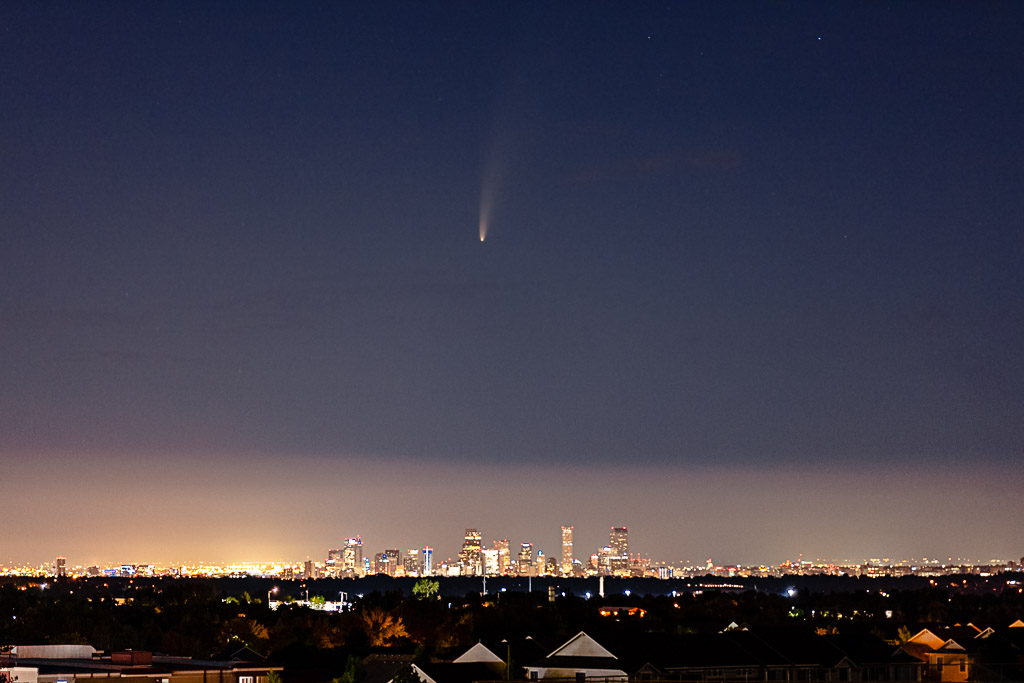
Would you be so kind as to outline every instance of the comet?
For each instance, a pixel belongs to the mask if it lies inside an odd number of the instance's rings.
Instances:
[[[485,241],[492,222],[493,213],[498,202],[499,190],[502,185],[503,165],[501,161],[503,157],[496,148],[492,148],[486,160],[481,184],[479,218],[479,238],[481,243]]]
[[[497,179],[493,172],[489,172],[484,175],[481,191],[479,219],[479,236],[480,242],[484,242],[487,236],[489,226],[494,209],[497,184]]]

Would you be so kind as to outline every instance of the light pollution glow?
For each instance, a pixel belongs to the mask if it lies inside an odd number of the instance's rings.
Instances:
[[[514,464],[447,462],[441,460],[242,452],[211,457],[206,451],[126,454],[75,451],[59,453],[6,453],[10,534],[5,534],[1,563],[42,562],[61,553],[74,565],[113,562],[230,564],[247,558],[265,558],[278,562],[322,554],[348,536],[361,535],[367,548],[434,546],[437,558],[456,555],[464,528],[479,527],[486,537],[530,541],[548,554],[560,544],[559,524],[574,524],[580,549],[606,545],[609,525],[628,526],[631,545],[657,560],[712,558],[725,563],[774,563],[803,554],[808,557],[1013,557],[1020,540],[1013,527],[991,523],[1015,496],[1017,482],[996,468],[974,467],[951,479],[943,469],[923,466],[902,472],[887,465],[713,466],[647,465],[642,475],[626,476],[623,464],[560,465],[522,462]],[[537,504],[510,516],[495,482],[513,477],[528,484]],[[401,503],[382,510],[376,502],[384,488]],[[970,508],[948,516],[950,501],[974,500]],[[45,496],[60,505],[40,505],[40,481],[45,481]],[[424,495],[432,502],[430,515],[421,514]],[[297,508],[292,504],[299,496],[310,502]]]

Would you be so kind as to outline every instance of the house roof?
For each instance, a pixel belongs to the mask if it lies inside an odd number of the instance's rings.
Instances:
[[[908,639],[907,644],[912,643],[924,645],[933,650],[941,647],[948,638],[943,638],[927,628],[923,628]]]
[[[485,646],[480,641],[463,654],[453,660],[453,663],[489,662],[504,664],[504,660]]]
[[[550,657],[593,657],[617,659],[613,654],[584,632],[582,631],[547,656]]]
[[[950,639],[941,647],[936,650],[936,652],[964,652],[967,650],[952,639]]]

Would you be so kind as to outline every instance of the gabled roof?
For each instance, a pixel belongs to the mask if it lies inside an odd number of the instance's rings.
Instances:
[[[423,683],[437,683],[439,682],[425,672],[421,667],[414,663],[411,665],[414,675]],[[397,677],[397,671],[396,674]]]
[[[943,652],[966,652],[965,648],[952,639],[947,640],[942,646],[936,650],[938,651]]]
[[[1009,628],[1024,628],[1024,623],[1021,619],[1017,619],[1012,623],[1007,627]]]
[[[605,658],[618,659],[613,654],[602,646],[595,640],[582,631],[547,656],[548,658],[561,657],[572,657]]]
[[[453,660],[453,663],[492,662],[504,664],[504,660],[481,643],[479,641],[463,654]]]
[[[926,646],[933,650],[937,649],[943,645],[947,639],[941,638],[929,629],[925,628],[912,636],[907,642]]]

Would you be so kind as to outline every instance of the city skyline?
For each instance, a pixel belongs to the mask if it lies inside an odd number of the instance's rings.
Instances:
[[[351,576],[361,572],[394,574],[394,566],[408,566],[408,553],[414,553],[419,566],[452,568],[464,576],[504,574],[508,565],[514,574],[528,575],[517,567],[513,548],[529,549],[532,560],[547,560],[549,565],[544,573],[566,575],[574,573],[567,558],[575,562],[575,570],[608,574],[638,566],[630,562],[642,562],[649,568],[664,565],[679,567],[704,567],[706,554],[695,553],[656,554],[627,541],[627,527],[604,527],[604,543],[582,548],[576,541],[576,525],[561,525],[557,532],[558,545],[548,549],[546,542],[534,542],[545,533],[535,534],[511,541],[499,532],[493,536],[477,528],[466,528],[461,543],[456,543],[436,533],[411,545],[390,542],[397,534],[385,534],[383,538],[368,537],[364,543],[362,532],[344,539],[342,544],[328,547],[321,558],[315,551],[304,556],[308,571],[310,561],[326,571],[334,567],[332,574]],[[844,566],[875,562],[902,564],[926,562],[978,565],[1003,562],[1016,557],[1013,548],[1002,554],[980,552],[972,556],[948,547],[941,552],[911,554],[879,548],[872,554],[841,553],[825,556],[799,552],[787,556],[732,558],[720,558],[712,565],[712,556],[706,559],[707,567],[779,567],[803,561]],[[267,553],[260,557],[246,555],[201,557],[186,553],[187,557],[141,557],[129,550],[117,558],[99,558],[95,552],[87,553],[77,566],[122,566],[124,561],[168,568],[187,565],[221,566],[271,564],[296,566],[304,562],[295,555]],[[47,563],[39,558],[9,558],[0,558],[0,567],[41,566]],[[504,548],[505,560],[499,564],[496,557],[486,558],[490,548]],[[381,559],[391,555],[392,570],[380,568]],[[436,550],[433,540],[440,540],[439,548],[453,547],[456,551],[447,554]],[[601,533],[585,527],[587,539],[602,538]],[[61,553],[57,558],[61,563],[67,558]]]
[[[231,5],[200,2],[89,5],[44,1],[0,6],[0,150],[0,434],[5,528],[0,561],[55,557],[178,560],[317,556],[356,533],[373,540],[373,553],[433,544],[439,557],[456,557],[466,527],[560,556],[560,525],[573,524],[576,548],[604,547],[611,524],[629,528],[629,545],[655,557],[749,563],[808,557],[1019,556],[1022,534],[1005,520],[1020,497],[1019,464],[1024,453],[1024,141],[1024,6],[1018,3],[912,5],[715,3],[624,6],[612,3]]]

